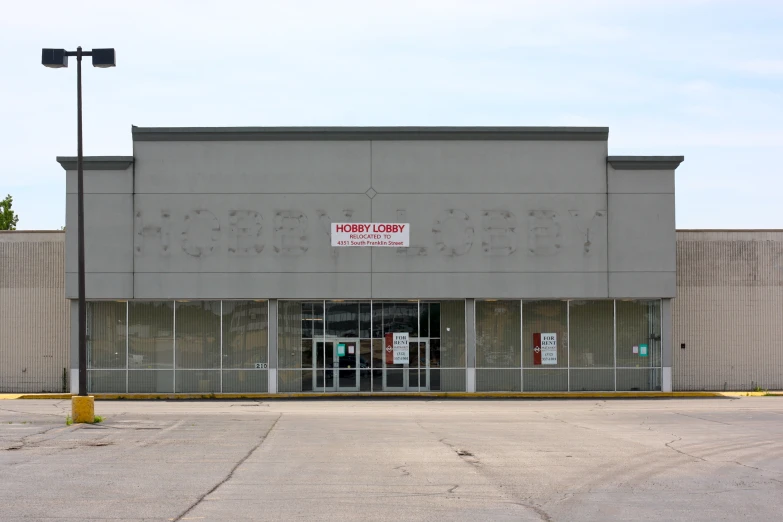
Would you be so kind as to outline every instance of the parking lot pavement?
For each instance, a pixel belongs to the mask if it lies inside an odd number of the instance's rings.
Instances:
[[[96,402],[96,412],[106,418],[101,424],[65,426],[70,401],[18,400],[0,403],[0,520],[565,520],[779,520],[783,505],[783,399],[770,397],[733,399],[568,401],[484,400],[204,401]]]

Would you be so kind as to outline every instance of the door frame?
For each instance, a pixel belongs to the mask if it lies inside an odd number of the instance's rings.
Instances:
[[[424,343],[424,365],[421,365],[422,355],[419,353],[419,360],[420,366],[414,369],[420,371],[424,370],[426,377],[426,386],[419,387],[418,385],[412,386],[410,382],[410,364],[405,364],[398,368],[387,368],[385,356],[383,357],[382,380],[382,391],[399,392],[426,391],[430,390],[430,341],[429,337],[410,337],[408,343]],[[402,371],[403,383],[403,387],[392,387],[387,385],[387,371]]]
[[[314,391],[338,392],[345,391],[354,391],[358,392],[360,388],[360,357],[361,351],[359,338],[322,337],[313,340],[313,358],[315,369],[312,376],[312,385]],[[356,386],[340,386],[340,372],[351,371],[347,369],[341,369],[339,365],[339,358],[337,354],[337,344],[347,342],[355,344],[356,358],[357,363],[355,368],[356,376]],[[332,351],[332,367],[317,367],[319,343]],[[318,371],[324,371],[324,386],[317,386],[318,382]],[[324,364],[326,364],[326,358],[324,358]],[[330,382],[330,385],[325,385]]]

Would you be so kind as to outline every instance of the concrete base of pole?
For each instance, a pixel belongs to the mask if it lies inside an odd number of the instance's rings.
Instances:
[[[94,396],[72,396],[72,419],[73,423],[95,423],[94,404]]]

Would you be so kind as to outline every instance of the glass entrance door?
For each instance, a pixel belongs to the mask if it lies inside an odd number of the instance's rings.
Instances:
[[[360,366],[359,343],[358,339],[334,339],[325,341],[319,340],[313,341],[313,359],[316,363],[316,370],[313,374],[313,391],[359,391],[359,376]]]
[[[429,391],[430,374],[429,359],[429,339],[411,338],[409,342],[409,364],[387,364],[384,356],[383,381],[383,391]]]
[[[427,340],[414,340],[409,342],[409,353],[408,378],[407,387],[409,391],[425,391],[429,389],[429,344]]]
[[[358,339],[340,339],[334,342],[335,350],[334,364],[335,372],[334,377],[337,391],[359,391],[360,359]]]

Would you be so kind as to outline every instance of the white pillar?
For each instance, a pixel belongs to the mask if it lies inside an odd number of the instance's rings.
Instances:
[[[465,309],[466,323],[466,360],[467,364],[466,375],[466,391],[472,393],[476,391],[476,372],[475,368],[476,364],[476,344],[475,321],[475,299],[466,299]]]
[[[278,303],[277,299],[270,299],[268,302],[268,366],[268,393],[273,394],[277,394],[277,377],[278,355],[277,344],[278,346]]]
[[[672,312],[670,299],[661,299],[661,335],[662,379],[662,392],[673,392],[672,379]]]

